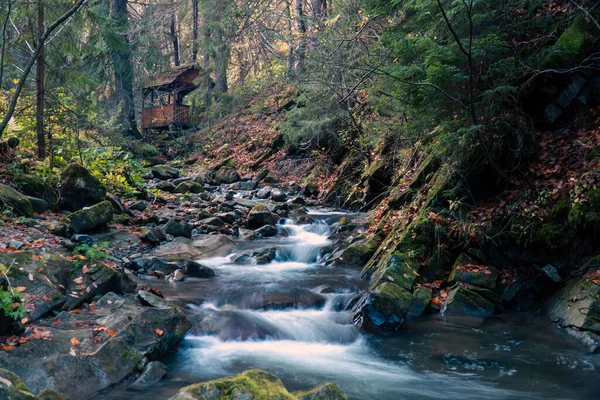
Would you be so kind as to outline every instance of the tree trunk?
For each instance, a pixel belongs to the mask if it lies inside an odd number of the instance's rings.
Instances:
[[[170,33],[173,49],[173,55],[175,67],[180,65],[179,51],[179,47],[176,16],[176,5],[175,0],[172,0],[172,7],[170,27]]]
[[[199,46],[198,41],[198,21],[199,13],[198,0],[192,0],[192,58],[193,62],[196,62],[198,53]]]
[[[205,109],[211,108],[212,100],[212,95],[213,83],[211,79],[210,73],[208,73],[210,66],[210,53],[208,48],[210,41],[210,30],[206,24],[205,20],[204,33],[205,52],[203,58],[203,66],[205,70],[205,84],[204,105]]]
[[[123,134],[130,135],[137,138],[141,137],[136,124],[133,96],[133,68],[131,62],[131,48],[128,36],[128,19],[127,0],[111,0],[110,18],[114,21],[117,32],[122,41],[121,45],[111,51],[115,82],[115,86],[114,97],[117,104],[119,128]]]
[[[45,21],[43,0],[38,0],[37,9],[38,15],[37,24],[38,40],[43,44],[37,56],[36,73],[36,124],[37,146],[37,154],[39,159],[46,159],[46,144],[44,128],[44,114],[45,92],[45,48],[43,43],[44,25]]]
[[[7,27],[10,17],[12,8],[14,1],[8,1],[7,12],[2,28],[2,41],[0,57],[0,88],[2,87],[4,67],[4,62],[6,45],[7,37],[6,38]]]
[[[306,18],[304,14],[303,8],[303,4],[304,0],[295,0],[296,18],[297,28],[300,36],[298,45],[296,51],[296,55],[295,64],[294,68],[296,73],[302,72],[304,68],[304,64],[307,46],[307,31]]]
[[[286,0],[287,27],[288,43],[287,65],[286,70],[286,76],[291,77],[293,73],[294,63],[293,37],[292,27],[293,19],[291,9],[291,0]]]

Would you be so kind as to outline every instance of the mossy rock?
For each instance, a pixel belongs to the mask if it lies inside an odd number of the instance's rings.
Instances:
[[[421,286],[414,290],[412,297],[412,301],[407,315],[414,316],[418,316],[422,314],[425,310],[429,304],[431,299],[432,293],[431,289],[424,286]]]
[[[302,391],[293,392],[292,394],[299,400],[347,400],[347,398],[340,388],[336,385],[330,382],[328,382],[308,390]]]
[[[358,327],[362,330],[376,333],[395,330],[403,323],[410,309],[413,299],[411,292],[391,282],[384,282],[361,297],[353,309],[353,319]]]
[[[55,391],[50,389],[44,389],[37,395],[36,399],[41,400],[69,400],[70,398],[66,395]]]
[[[29,392],[29,390],[23,382],[20,377],[12,372],[5,369],[0,368],[0,399],[19,400],[31,400],[35,399],[35,396]]]
[[[371,288],[379,285],[383,282],[392,282],[396,285],[410,292],[412,289],[415,279],[419,276],[417,272],[420,266],[418,262],[403,253],[397,252],[389,257],[384,267],[377,270],[371,277]]]
[[[61,177],[61,186],[60,190],[61,198],[61,204],[68,210],[73,211],[77,211],[85,207],[91,206],[105,200],[106,196],[106,191],[104,187],[97,178],[92,175],[86,168],[78,164],[69,164],[64,170]]]
[[[477,317],[487,317],[492,315],[495,309],[495,304],[480,294],[470,288],[469,285],[460,283],[453,287],[449,292],[445,302],[442,308],[442,313],[474,316]]]
[[[450,284],[461,282],[471,284],[482,288],[493,289],[495,288],[499,273],[496,268],[489,266],[483,266],[477,265],[473,259],[463,253],[455,262],[448,280]]]
[[[591,31],[591,24],[588,24],[583,16],[578,16],[572,23],[561,35],[554,45],[549,48],[549,52],[542,64],[542,68],[548,68],[567,65],[571,59],[582,56],[584,45],[589,32]]]
[[[12,188],[3,184],[0,184],[0,205],[11,208],[13,210],[18,214],[24,216],[29,217],[33,216],[33,210],[32,206],[30,202],[26,196],[18,192]]]
[[[74,213],[69,216],[69,229],[75,233],[88,233],[103,227],[113,219],[113,209],[111,203],[108,201],[104,201],[88,208],[85,208]]]
[[[218,184],[230,184],[241,180],[240,176],[236,170],[231,167],[225,166],[222,167],[216,172],[215,181]]]
[[[15,180],[21,192],[25,195],[44,200],[48,203],[50,207],[55,207],[58,203],[58,199],[51,187],[40,178],[36,176],[27,174],[20,174],[15,176]]]
[[[191,193],[196,194],[204,192],[204,189],[202,185],[193,181],[189,180],[191,181],[186,181],[182,182],[177,186],[176,187],[174,191],[176,193]]]
[[[152,167],[151,172],[154,177],[161,180],[175,179],[179,177],[179,171],[176,169],[167,165],[161,164],[163,165],[157,165]]]
[[[280,379],[275,376],[260,370],[255,369],[242,372],[237,375],[207,382],[194,384],[181,389],[171,400],[281,400],[296,400],[296,397],[289,393],[282,383]]]

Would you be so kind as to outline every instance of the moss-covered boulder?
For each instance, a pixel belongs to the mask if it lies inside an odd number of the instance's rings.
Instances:
[[[66,395],[58,392],[51,389],[43,389],[36,397],[36,399],[41,400],[69,400],[70,398]]]
[[[209,170],[205,170],[199,172],[194,176],[193,181],[199,184],[204,185],[206,184],[211,185],[215,183],[216,173],[215,171]]]
[[[50,207],[49,203],[46,200],[39,198],[28,196],[27,197],[31,205],[33,210],[37,213],[41,213],[48,210]]]
[[[21,192],[25,195],[45,200],[52,208],[58,204],[58,199],[50,185],[46,184],[40,177],[28,174],[20,174],[15,176],[15,180]]]
[[[262,227],[266,225],[274,225],[277,221],[279,219],[277,215],[270,212],[268,208],[264,204],[260,204],[255,205],[249,213],[247,218],[248,224],[249,229],[257,229]]]
[[[77,211],[83,208],[99,203],[105,199],[106,195],[106,191],[104,187],[97,178],[92,175],[89,171],[79,164],[69,164],[64,170],[61,177],[61,186],[60,190],[61,198],[61,205],[66,209],[72,211]]]
[[[442,308],[442,313],[448,314],[465,315],[480,317],[487,317],[492,315],[495,309],[495,303],[478,292],[477,288],[465,283],[459,283],[449,290],[445,303]]]
[[[204,192],[204,189],[202,185],[196,182],[189,180],[191,181],[185,181],[176,186],[174,192],[177,193],[192,193],[196,194]]]
[[[564,287],[553,295],[544,305],[544,310],[551,320],[560,326],[567,329],[569,333],[580,340],[588,347],[591,352],[598,352],[600,349],[600,269],[596,268],[589,269],[583,277],[570,280]]]
[[[15,211],[17,214],[29,217],[33,216],[33,209],[31,204],[27,197],[8,186],[0,184],[0,208],[8,207]]]
[[[108,200],[102,202],[87,208],[85,208],[74,213],[69,216],[69,227],[71,231],[78,234],[91,232],[103,227],[113,220],[113,209],[111,204]]]
[[[185,387],[178,392],[171,400],[282,400],[296,400],[297,398],[288,392],[279,378],[266,372],[254,369],[246,371],[232,377],[228,377],[207,382],[195,384]]]
[[[461,282],[471,284],[482,288],[491,289],[495,289],[498,276],[498,270],[493,267],[489,266],[478,265],[475,261],[468,256],[463,254],[455,262],[448,280],[450,284]]]
[[[179,177],[179,171],[172,167],[162,164],[164,165],[157,165],[152,168],[151,172],[154,177],[161,180],[175,179]]]
[[[395,330],[404,322],[410,309],[413,297],[410,291],[391,282],[384,282],[375,288],[370,290],[361,297],[352,310],[353,319],[358,328],[364,331],[373,332],[381,332]]]
[[[326,383],[311,389],[303,391],[299,391],[292,393],[298,400],[347,400],[347,398],[338,386],[330,382]]]
[[[234,168],[228,167],[221,167],[216,173],[215,179],[215,183],[220,184],[230,184],[238,181],[241,179],[239,174]]]

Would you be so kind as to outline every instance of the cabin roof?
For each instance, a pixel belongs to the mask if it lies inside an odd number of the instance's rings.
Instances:
[[[147,79],[144,85],[144,89],[161,87],[165,88],[177,83],[177,80],[189,70],[196,70],[200,71],[200,68],[192,64],[188,64],[179,66],[174,69],[157,74],[153,75]]]

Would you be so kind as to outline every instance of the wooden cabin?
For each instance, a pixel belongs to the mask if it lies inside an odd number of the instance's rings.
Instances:
[[[200,121],[199,115],[191,110],[190,106],[184,104],[184,97],[198,87],[193,83],[200,76],[200,69],[192,65],[184,65],[170,71],[155,75],[146,81],[143,89],[142,102],[142,128],[145,133],[152,131],[162,131],[170,129],[185,129],[197,127]]]

